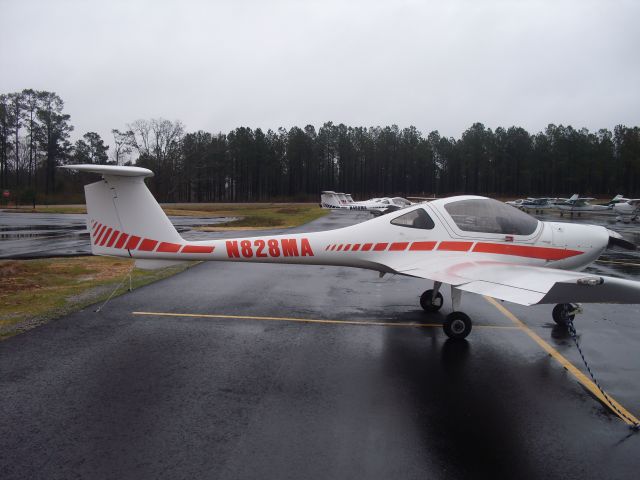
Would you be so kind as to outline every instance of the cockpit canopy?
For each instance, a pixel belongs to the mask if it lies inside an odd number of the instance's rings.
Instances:
[[[392,197],[391,202],[395,205],[401,207],[405,207],[411,205],[411,202],[401,197]]]
[[[472,198],[453,201],[444,204],[444,208],[451,217],[459,229],[464,231],[486,233],[512,235],[521,235],[525,236],[533,234],[536,230],[538,225],[538,220],[531,216],[502,202],[487,198]]]

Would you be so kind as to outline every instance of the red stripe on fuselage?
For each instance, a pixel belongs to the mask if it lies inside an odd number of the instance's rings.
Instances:
[[[377,243],[373,248],[374,251],[383,251],[387,249],[388,243]]]
[[[409,243],[410,242],[394,242],[396,243],[392,243],[389,249],[389,251],[403,251],[408,247]]]
[[[191,245],[187,245],[182,249],[181,253],[206,253],[204,254],[212,253],[214,250],[214,246],[203,246]]]
[[[506,244],[499,244],[479,242],[474,247],[473,252],[516,256],[548,260],[560,260],[582,254],[582,251],[554,248],[533,246]]]
[[[181,246],[180,244],[171,243],[167,242],[161,242],[156,251],[158,252],[167,253],[175,253],[179,251]]]
[[[452,251],[465,252],[469,250],[473,242],[446,241],[442,241],[438,246],[438,250],[448,251]]]
[[[420,242],[413,242],[408,250],[413,251],[428,251],[433,250],[437,242],[433,241],[424,241]]]

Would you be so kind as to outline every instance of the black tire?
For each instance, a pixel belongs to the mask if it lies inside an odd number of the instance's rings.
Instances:
[[[565,303],[563,304],[557,304],[554,308],[552,312],[552,317],[556,324],[563,326],[567,326],[569,322],[574,320],[575,314],[568,315],[573,308],[572,304]]]
[[[451,312],[446,318],[443,324],[444,333],[451,339],[456,340],[462,340],[468,336],[472,329],[472,322],[469,316],[461,312]]]
[[[442,294],[438,292],[432,303],[432,294],[433,290],[429,289],[422,293],[420,300],[420,304],[423,309],[427,312],[431,313],[439,311],[443,305],[444,301]]]

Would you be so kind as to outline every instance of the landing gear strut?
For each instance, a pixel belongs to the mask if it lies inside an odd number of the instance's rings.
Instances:
[[[552,312],[552,317],[556,324],[562,326],[566,326],[574,320],[576,314],[582,312],[581,306],[578,304],[562,303],[564,304],[557,304],[554,308]]]

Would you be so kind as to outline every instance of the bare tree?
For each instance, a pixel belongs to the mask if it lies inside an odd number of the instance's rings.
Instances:
[[[132,148],[130,144],[129,140],[131,136],[132,132],[121,132],[117,129],[112,129],[112,133],[114,138],[114,143],[115,147],[112,154],[112,157],[116,165],[125,164],[129,156],[132,152]]]
[[[173,121],[160,118],[148,120],[138,120],[127,126],[128,130],[125,134],[129,146],[137,151],[139,155],[138,162],[139,166],[146,166],[155,170],[156,174],[152,181],[157,193],[165,200],[169,200],[174,197],[178,187],[177,182],[171,181],[176,175],[181,154],[181,142],[184,132],[184,125],[179,121]]]

